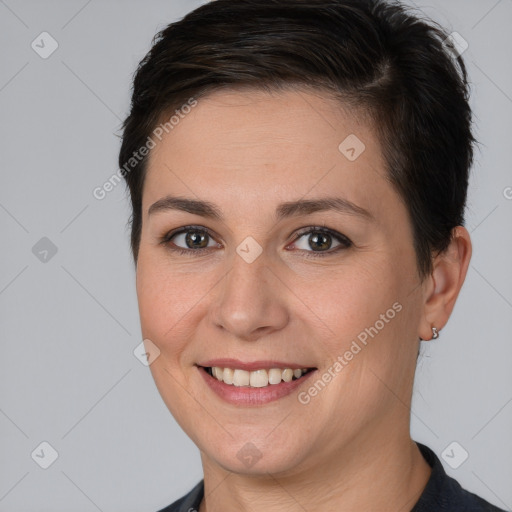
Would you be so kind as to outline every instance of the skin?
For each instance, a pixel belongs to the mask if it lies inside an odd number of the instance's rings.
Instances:
[[[411,396],[419,339],[431,340],[433,325],[441,330],[448,320],[465,277],[471,255],[471,242],[466,228],[456,227],[448,250],[434,259],[434,272],[422,281],[418,274],[411,224],[405,207],[386,177],[382,152],[371,125],[324,94],[292,89],[271,94],[256,90],[215,92],[205,98],[151,151],[143,195],[143,222],[137,270],[137,290],[143,336],[161,350],[150,368],[160,394],[176,420],[200,449],[204,472],[206,497],[200,511],[242,510],[247,511],[410,511],[430,477],[430,469],[409,434]],[[319,378],[350,346],[352,341],[398,301],[402,308],[307,405],[299,402],[296,394],[311,387],[309,382],[288,396],[262,406],[235,407],[219,398],[205,383],[196,364],[214,358],[229,357],[245,361],[272,359],[315,366]],[[274,211],[281,202],[326,197],[342,197],[369,211],[374,220],[330,210],[275,221]],[[224,213],[222,221],[176,210],[161,211],[148,216],[148,207],[168,194],[213,202]],[[172,251],[173,243],[193,253],[181,234],[164,244],[162,240],[170,231],[190,224],[210,229],[207,252],[182,255]],[[347,248],[328,236],[332,244],[319,258],[308,257],[316,248],[299,229],[323,225],[349,238],[354,244]],[[365,149],[355,161],[349,161],[337,147],[351,133],[365,143]],[[250,235],[261,245],[262,255],[249,264],[235,250]],[[236,455],[250,441],[262,456],[249,468]]]

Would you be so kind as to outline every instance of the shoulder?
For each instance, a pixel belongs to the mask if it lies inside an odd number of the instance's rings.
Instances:
[[[198,512],[200,504],[203,498],[204,492],[204,480],[201,480],[191,491],[170,505],[163,509],[157,512]]]
[[[505,512],[504,510],[497,507],[486,501],[479,496],[464,489],[457,481],[446,474],[441,462],[437,456],[430,448],[417,442],[417,444],[422,454],[431,467],[432,471],[431,476],[420,498],[411,511],[413,512]]]

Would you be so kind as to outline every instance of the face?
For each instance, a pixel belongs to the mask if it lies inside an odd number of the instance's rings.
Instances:
[[[393,437],[409,434],[409,410],[404,404],[410,403],[422,302],[410,221],[404,205],[387,179],[381,149],[371,127],[328,96],[297,90],[269,94],[261,91],[216,92],[200,100],[151,151],[143,195],[143,221],[137,269],[137,290],[143,336],[149,353],[159,354],[149,366],[160,394],[176,420],[201,450],[204,464],[240,473],[279,473],[283,475],[332,464],[340,454],[349,455]]]

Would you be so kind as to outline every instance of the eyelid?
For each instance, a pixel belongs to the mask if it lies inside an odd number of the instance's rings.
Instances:
[[[346,236],[340,233],[325,226],[309,226],[311,227],[302,228],[298,231],[295,238],[292,243],[303,236],[310,233],[314,232],[318,232],[328,234],[342,243],[348,245],[352,244],[351,240]]]
[[[189,231],[195,231],[207,234],[213,238],[215,238],[212,233],[209,229],[203,226],[195,225],[186,225],[175,229],[168,232],[161,238],[162,244],[168,241],[174,236]]]

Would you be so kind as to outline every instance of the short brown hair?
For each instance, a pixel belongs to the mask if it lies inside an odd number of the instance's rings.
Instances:
[[[447,34],[436,24],[413,15],[400,3],[377,0],[215,0],[196,9],[179,21],[169,25],[155,36],[151,50],[140,63],[135,73],[130,114],[124,122],[119,161],[120,169],[145,142],[163,116],[184,104],[191,96],[198,98],[221,88],[251,87],[272,90],[293,86],[312,87],[331,93],[347,104],[361,108],[369,114],[379,135],[389,178],[407,208],[412,222],[419,274],[424,277],[432,271],[432,253],[444,251],[450,242],[453,227],[463,225],[469,173],[473,158],[471,116],[466,70],[461,57],[447,50]],[[132,199],[131,246],[135,264],[137,261],[142,219],[142,195],[148,156],[135,163],[130,172],[123,172]]]

